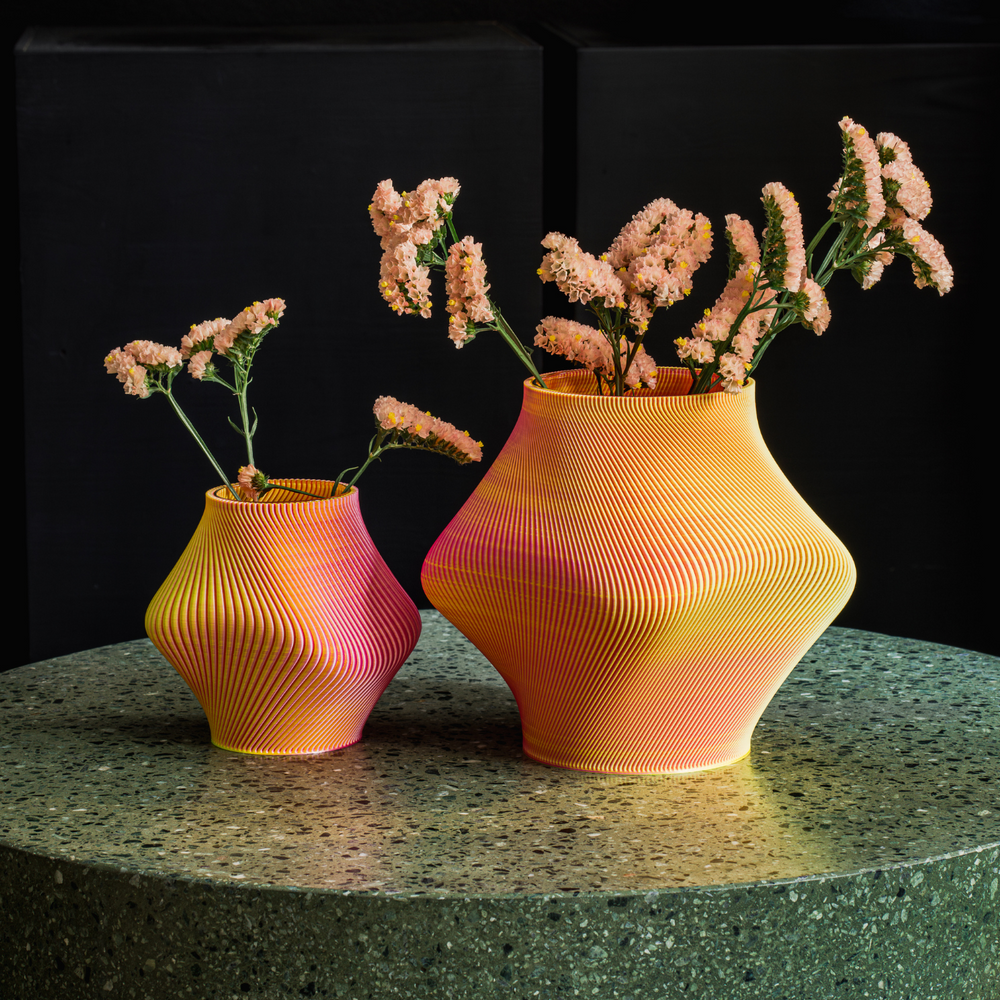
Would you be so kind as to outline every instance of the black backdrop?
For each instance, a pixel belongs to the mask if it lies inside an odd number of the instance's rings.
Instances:
[[[457,353],[446,340],[444,320],[393,317],[376,292],[379,249],[364,210],[376,182],[391,175],[402,187],[442,173],[460,177],[458,228],[483,241],[495,294],[526,340],[541,313],[566,307],[537,284],[538,240],[549,227],[577,233],[587,249],[601,252],[632,213],[658,194],[711,216],[718,232],[728,210],[758,219],[759,187],[780,179],[797,193],[809,232],[820,224],[839,155],[836,120],[844,114],[907,139],[932,185],[936,206],[926,225],[946,246],[956,270],[956,290],[946,298],[916,289],[901,262],[869,293],[841,274],[829,288],[834,321],[823,338],[790,329],[759,368],[759,408],[764,437],[791,480],[852,551],[859,566],[859,589],[837,623],[1000,652],[993,615],[995,546],[987,244],[974,213],[982,212],[997,51],[981,43],[991,28],[974,5],[922,5],[919,17],[898,18],[891,5],[848,5],[837,45],[815,45],[814,31],[793,22],[711,25],[707,15],[651,32],[607,24],[581,6],[575,25],[545,26],[559,6],[482,5],[481,17],[505,17],[515,25],[397,25],[384,4],[373,27],[331,23],[369,20],[370,11],[233,3],[198,9],[161,4],[141,17],[119,7],[28,8],[24,24],[89,23],[90,30],[26,35],[17,55],[25,392],[24,412],[26,532],[12,532],[9,558],[18,587],[5,666],[141,635],[143,608],[192,531],[213,475],[160,399],[127,399],[100,364],[107,350],[137,336],[176,343],[191,322],[234,312],[251,299],[280,294],[290,302],[287,317],[261,356],[254,400],[261,413],[258,463],[273,475],[333,475],[366,444],[373,396],[395,394],[470,428],[495,456],[518,413],[520,369],[499,344],[481,340]],[[394,455],[362,480],[363,515],[384,556],[420,605],[419,559],[483,472],[422,455]],[[219,387],[184,386],[184,401],[229,465],[239,464],[238,440],[221,425],[228,401]],[[692,299],[655,323],[649,350],[670,364],[669,342],[722,287],[711,265],[699,274]]]

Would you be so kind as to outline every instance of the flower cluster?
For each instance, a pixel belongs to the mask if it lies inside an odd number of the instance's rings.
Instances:
[[[656,308],[670,306],[692,292],[692,274],[709,258],[712,248],[712,227],[707,217],[677,207],[670,199],[660,198],[648,204],[622,229],[603,258],[608,261],[622,280],[626,290],[632,324],[643,334]]]
[[[875,144],[864,127],[845,116],[839,123],[843,138],[845,167],[844,174],[839,178],[830,194],[832,210],[852,215],[860,226],[875,227],[884,215],[886,207],[882,189],[880,157]]]
[[[678,357],[693,377],[690,392],[739,391],[775,336],[793,323],[822,335],[832,316],[824,289],[835,271],[849,269],[865,289],[873,286],[897,253],[910,259],[917,287],[934,287],[943,295],[953,286],[954,274],[941,245],[921,224],[931,208],[930,189],[903,139],[886,131],[875,138],[847,116],[839,122],[844,167],[830,194],[831,217],[807,245],[799,203],[785,185],[773,181],[761,189],[765,223],[758,235],[750,222],[735,215],[725,216],[729,259],[727,284],[715,302],[693,326],[689,335],[674,339]],[[643,344],[655,311],[673,306],[691,293],[693,274],[711,255],[713,234],[709,219],[659,197],[634,214],[602,256],[586,252],[575,238],[550,231],[541,242],[546,251],[537,272],[543,282],[553,282],[571,302],[585,307],[596,319],[595,326],[549,315],[537,326],[533,346],[592,370],[601,392],[619,395],[656,384],[657,368]],[[397,195],[388,180],[378,186],[370,209],[374,226],[384,243],[382,294],[396,311],[430,315],[429,268],[437,265],[445,271],[451,339],[459,348],[477,334],[476,323],[498,330],[543,388],[529,349],[511,330],[488,294],[481,244],[454,234],[451,209],[459,184],[448,178],[449,188],[429,179],[418,187],[419,197]],[[815,270],[812,258],[829,229],[840,227]],[[445,258],[436,252],[447,226],[454,240]]]
[[[484,330],[495,330],[515,352],[540,385],[545,385],[533,363],[530,352],[518,339],[489,295],[481,244],[469,236],[459,240],[452,221],[452,207],[461,187],[454,178],[424,180],[413,194],[396,194],[391,180],[382,181],[376,188],[369,211],[375,231],[380,236],[383,253],[380,269],[380,293],[397,314],[418,314],[424,318],[431,317],[430,274],[432,267],[444,271],[448,297],[446,309],[449,315],[449,337],[459,349]]]
[[[679,207],[665,197],[649,203],[627,223],[600,259],[582,250],[576,240],[559,233],[549,233],[541,243],[548,251],[537,272],[543,281],[553,281],[570,301],[587,305],[598,321],[599,329],[549,316],[538,329],[534,345],[580,363],[593,370],[603,391],[619,394],[638,387],[656,386],[656,366],[642,344],[655,310],[675,305],[692,291],[692,275],[711,254],[713,233],[710,222],[704,216]]]
[[[491,323],[495,318],[486,293],[490,286],[486,282],[486,267],[482,257],[482,244],[474,242],[472,237],[468,236],[449,247],[448,257],[444,267],[448,299],[446,310],[449,314],[449,338],[460,348],[470,337],[469,323]]]
[[[792,292],[798,292],[805,276],[806,258],[801,215],[798,204],[791,192],[780,183],[772,182],[763,187],[762,198],[768,223],[763,237],[765,249],[762,265],[763,273],[771,289],[787,289]]]
[[[388,396],[381,396],[375,402],[373,410],[379,430],[376,440],[376,450],[384,450],[394,447],[406,447],[438,452],[454,459],[461,464],[482,461],[482,442],[475,442],[466,431],[459,431],[455,426],[409,404]]]
[[[113,374],[123,383],[126,394],[147,398],[151,391],[157,391],[158,377],[179,369],[183,362],[182,353],[175,348],[146,340],[136,340],[119,349],[113,349],[104,359],[106,370],[109,374]]]
[[[545,318],[537,327],[534,345],[552,354],[562,356],[608,378],[614,377],[613,349],[610,341],[600,330],[568,319],[550,316]],[[640,344],[636,345],[633,341],[623,340],[619,347],[619,366],[624,372],[625,384],[630,388],[648,387],[655,388],[658,371],[655,363]]]
[[[550,252],[544,256],[537,272],[543,282],[555,282],[560,291],[572,302],[588,303],[599,299],[605,308],[625,308],[625,291],[621,280],[615,275],[613,267],[605,260],[599,260],[581,249],[577,240],[552,231],[541,242]]]
[[[844,171],[830,192],[830,210],[838,221],[852,220],[861,232],[860,238],[844,241],[854,253],[850,268],[865,288],[872,288],[897,253],[909,258],[917,287],[934,287],[942,296],[952,289],[954,274],[941,245],[921,224],[930,212],[932,201],[929,185],[920,169],[914,164],[908,144],[892,133],[882,132],[873,140],[864,127],[845,117],[839,123],[844,145]]]
[[[285,300],[278,298],[270,298],[261,302],[255,301],[230,320],[219,318],[192,325],[188,333],[182,338],[180,354],[185,358],[192,358],[199,354],[202,360],[194,371],[189,369],[194,378],[203,378],[208,358],[214,352],[226,357],[235,357],[258,345],[263,336],[277,325],[286,308]]]
[[[375,232],[380,236],[383,253],[380,269],[380,292],[393,310],[401,314],[418,313],[428,319],[431,313],[429,266],[422,249],[427,247],[431,252],[440,241],[439,232],[450,217],[451,207],[461,188],[454,178],[426,179],[412,192],[396,192],[391,180],[383,180],[377,187],[369,207],[369,212]]]
[[[695,324],[689,337],[675,339],[678,357],[694,368],[703,368],[717,361],[723,389],[738,392],[752,365],[754,353],[774,314],[774,297],[769,288],[758,283],[761,268],[756,242],[748,223],[736,216],[727,216],[727,231],[732,245],[744,247],[746,262],[740,264],[711,309],[706,309],[702,319]]]
[[[125,393],[147,399],[151,393],[162,393],[205,454],[235,500],[258,501],[275,486],[254,463],[253,438],[257,424],[256,412],[251,423],[247,394],[254,355],[266,334],[277,326],[287,307],[283,299],[274,298],[254,303],[229,320],[219,318],[191,326],[179,349],[141,339],[112,350],[105,359],[106,370],[124,384]],[[481,460],[482,446],[456,427],[388,397],[380,397],[374,406],[380,425],[367,459],[349,483],[338,477],[335,496],[351,489],[367,466],[389,448],[416,447],[446,455],[462,464]],[[173,380],[183,369],[186,361],[189,373],[198,381],[220,383],[237,396],[242,424],[228,421],[245,439],[248,461],[238,472],[236,483],[230,483],[223,469],[180,406],[172,390]],[[483,311],[474,295],[474,279],[464,284],[466,308],[475,316]],[[211,360],[217,353],[231,365],[233,385],[224,378]],[[282,484],[281,490],[315,497],[305,491]],[[464,249],[471,260],[479,248],[471,244]]]

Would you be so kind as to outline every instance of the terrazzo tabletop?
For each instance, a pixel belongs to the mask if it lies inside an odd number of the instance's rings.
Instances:
[[[359,745],[307,757],[255,757],[213,748],[201,709],[181,679],[145,639],[21,667],[0,677],[0,997],[135,997],[526,998],[888,998],[892,1000],[997,1000],[1000,996],[1000,659],[959,649],[847,629],[830,628],[788,678],[757,727],[750,756],[717,770],[659,777],[617,777],[551,769],[522,755],[517,705],[493,667],[436,612],[424,612],[421,642],[375,708]]]

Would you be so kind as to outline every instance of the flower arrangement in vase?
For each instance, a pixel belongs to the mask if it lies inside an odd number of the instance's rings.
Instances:
[[[285,301],[275,298],[253,303],[231,320],[220,318],[193,325],[178,348],[137,339],[105,357],[105,368],[122,382],[126,393],[141,398],[163,395],[211,463],[223,484],[206,492],[204,515],[187,548],[147,608],[146,628],[151,640],[191,687],[207,714],[214,744],[226,749],[263,754],[315,753],[356,743],[371,709],[415,645],[420,632],[420,615],[377,551],[361,517],[356,482],[369,465],[393,449],[408,448],[444,454],[462,464],[481,460],[481,444],[449,424],[387,395],[374,403],[376,429],[364,461],[329,480],[270,479],[255,466],[253,441],[258,419],[247,398],[255,355],[284,314]],[[219,384],[236,396],[240,421],[228,421],[246,443],[247,461],[232,483],[176,399],[173,381],[186,368],[194,380]]]
[[[652,320],[691,293],[693,275],[711,254],[713,234],[710,220],[660,197],[635,214],[605,253],[595,257],[562,233],[548,233],[538,275],[588,310],[595,325],[549,315],[538,325],[533,345],[576,364],[574,370],[542,374],[491,298],[481,244],[457,237],[451,212],[460,187],[453,178],[425,181],[413,192],[397,193],[390,180],[378,184],[369,211],[383,249],[379,290],[396,313],[431,316],[430,270],[445,271],[450,338],[461,348],[486,330],[500,333],[528,369],[521,415],[507,443],[479,485],[427,554],[421,576],[426,595],[493,663],[518,699],[526,754],[544,763],[584,770],[620,773],[660,773],[726,765],[749,752],[751,734],[763,710],[794,666],[849,600],[856,572],[848,551],[797,494],[769,454],[756,423],[754,371],[777,334],[795,323],[822,335],[831,320],[824,289],[836,271],[847,270],[868,290],[897,255],[909,259],[917,286],[949,292],[954,275],[941,246],[921,225],[931,206],[930,190],[906,143],[888,132],[873,138],[849,117],[839,122],[844,164],[829,196],[829,218],[807,244],[798,203],[783,184],[770,182],[762,190],[765,224],[761,232],[735,214],[725,217],[729,264],[726,287],[688,333],[673,339],[679,365],[660,368],[645,349]]]

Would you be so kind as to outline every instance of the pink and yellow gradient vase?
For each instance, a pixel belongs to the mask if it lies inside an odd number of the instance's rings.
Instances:
[[[432,547],[423,565],[422,583],[430,602],[485,654],[511,688],[520,709],[525,753],[539,762],[566,768],[617,774],[654,774],[712,768],[733,762],[749,752],[752,732],[764,709],[795,665],[845,605],[857,578],[850,554],[793,489],[769,453],[758,428],[753,382],[738,394],[685,395],[691,379],[684,369],[660,368],[657,388],[622,398],[598,396],[593,375],[583,370],[546,374],[547,391],[525,382],[523,408],[512,435],[476,490]]]
[[[221,488],[208,491],[204,515],[184,553],[147,608],[146,630],[153,643],[190,686],[208,716],[213,744],[228,750],[259,754],[305,754],[334,750],[357,742],[372,708],[417,642],[421,628],[420,615],[377,551],[361,517],[356,488],[332,498],[333,483],[313,480],[280,480],[281,484],[325,496],[311,501],[291,491],[273,490],[258,502],[237,502]]]

